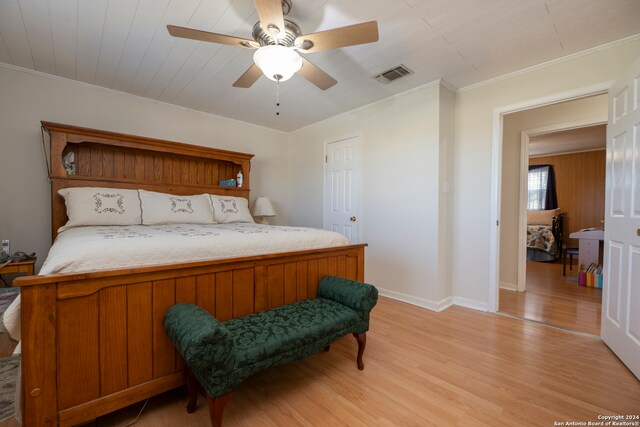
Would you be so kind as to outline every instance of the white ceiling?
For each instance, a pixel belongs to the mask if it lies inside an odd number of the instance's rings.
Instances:
[[[544,134],[539,136],[531,137],[529,147],[529,157],[536,156],[576,152],[602,149],[606,149],[606,125],[599,125],[580,128]]]
[[[275,83],[263,77],[249,89],[232,88],[232,84],[252,63],[252,50],[172,38],[164,27],[171,23],[250,39],[252,25],[258,20],[252,0],[0,0],[0,62],[6,63],[277,129],[290,131],[439,79],[459,88],[636,34],[640,31],[640,0],[293,0],[293,8],[288,17],[299,25],[305,34],[370,20],[378,20],[380,40],[376,43],[311,54],[306,57],[338,80],[338,84],[327,91],[320,90],[298,75],[280,85],[281,115],[275,116]],[[386,86],[377,82],[370,77],[402,63],[416,73]]]

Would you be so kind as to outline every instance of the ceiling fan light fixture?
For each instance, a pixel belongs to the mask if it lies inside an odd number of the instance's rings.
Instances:
[[[253,58],[255,63],[261,70],[266,77],[274,81],[285,81],[291,78],[302,66],[302,60],[299,54],[294,49],[279,45],[268,45],[260,48],[256,51]]]
[[[287,80],[298,71],[301,76],[322,90],[326,90],[338,83],[335,79],[300,55],[375,42],[379,39],[377,21],[372,21],[335,28],[304,35],[296,23],[285,18],[291,9],[291,0],[254,0],[253,2],[259,19],[252,28],[252,36],[254,40],[172,25],[167,25],[169,34],[178,38],[229,45],[249,49],[257,49],[254,55],[254,63],[233,83],[233,87],[250,88],[263,74],[271,80],[278,82]]]

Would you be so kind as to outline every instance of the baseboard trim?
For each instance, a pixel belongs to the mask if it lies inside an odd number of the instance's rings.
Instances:
[[[456,305],[480,311],[487,312],[489,311],[488,303],[484,302],[460,297],[452,296],[443,299],[439,301],[435,301],[423,298],[417,297],[394,291],[379,288],[379,294],[382,296],[437,312],[443,311],[453,305]]]
[[[498,286],[502,289],[513,291],[517,291],[517,284],[510,283],[506,282],[500,282]]]
[[[439,312],[449,307],[454,304],[452,297],[448,297],[440,301],[435,301],[423,298],[417,297],[394,291],[379,288],[379,294],[386,297],[403,302],[433,311]]]
[[[489,307],[488,303],[481,301],[474,300],[461,297],[453,296],[453,304],[456,305],[476,310],[485,312],[489,312]]]

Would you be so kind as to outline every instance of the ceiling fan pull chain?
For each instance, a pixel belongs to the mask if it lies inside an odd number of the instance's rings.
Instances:
[[[276,82],[276,114],[278,117],[280,113],[279,110],[280,103],[279,100],[279,80],[280,82],[279,78]]]

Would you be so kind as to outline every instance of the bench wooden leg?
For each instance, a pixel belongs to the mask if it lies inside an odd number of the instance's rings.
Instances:
[[[362,358],[365,349],[366,343],[366,333],[362,333],[360,334],[352,333],[355,338],[358,344],[357,364],[359,370],[363,370],[364,366]]]
[[[213,427],[221,427],[222,423],[223,413],[226,406],[233,396],[233,391],[232,391],[220,396],[213,398],[208,398],[209,402],[209,410],[211,423]]]
[[[196,411],[197,401],[198,384],[196,378],[190,370],[187,375],[186,386],[187,386],[187,390],[189,401],[187,405],[187,412],[190,414]]]

